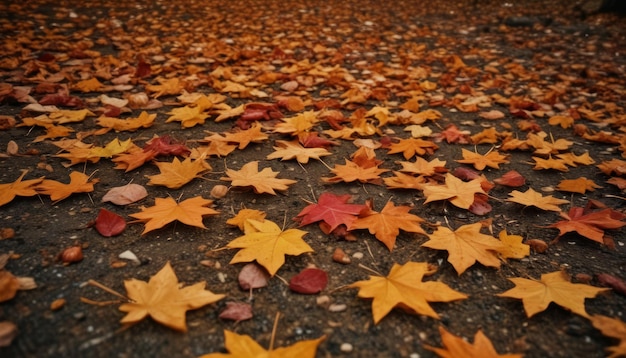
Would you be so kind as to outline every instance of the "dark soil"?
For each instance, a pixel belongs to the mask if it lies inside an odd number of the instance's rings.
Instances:
[[[275,315],[280,311],[275,347],[327,335],[316,356],[393,357],[433,357],[422,345],[442,346],[438,326],[469,339],[481,328],[499,353],[522,353],[529,357],[604,357],[606,348],[618,343],[597,331],[588,320],[555,305],[528,319],[520,301],[494,296],[512,287],[511,277],[539,278],[543,274],[563,269],[574,278],[589,275],[592,285],[601,286],[594,275],[605,273],[626,278],[626,237],[622,231],[610,231],[616,246],[612,249],[570,233],[542,254],[533,253],[523,260],[510,260],[498,270],[476,264],[460,276],[446,260],[448,253],[419,247],[428,237],[401,232],[392,252],[364,230],[355,231],[358,241],[350,242],[326,235],[315,225],[306,226],[305,240],[316,252],[288,259],[277,275],[288,280],[311,263],[328,272],[330,281],[324,293],[335,304],[346,304],[344,311],[332,312],[315,302],[319,295],[293,294],[282,280],[273,277],[268,287],[253,291],[254,318],[238,323],[217,319],[227,301],[248,301],[250,293],[240,289],[236,280],[242,264],[228,265],[235,250],[214,251],[242,234],[224,222],[243,207],[265,211],[269,220],[295,228],[292,218],[323,192],[350,193],[359,204],[370,198],[379,211],[389,199],[398,205],[413,205],[412,212],[429,222],[456,227],[491,218],[495,237],[503,229],[526,238],[551,242],[559,231],[545,227],[561,219],[557,214],[504,201],[512,189],[498,185],[490,192],[492,212],[481,217],[444,202],[424,203],[424,196],[417,190],[389,190],[383,185],[350,183],[324,184],[319,178],[332,176],[325,164],[314,160],[302,167],[293,161],[265,160],[279,134],[222,158],[210,157],[211,172],[177,190],[149,186],[146,200],[122,208],[100,200],[109,189],[131,182],[144,185],[159,170],[151,163],[126,174],[108,160],[66,168],[49,141],[34,143],[42,128],[16,127],[0,132],[0,149],[15,140],[24,155],[0,158],[0,183],[12,183],[26,168],[28,180],[42,176],[65,182],[71,170],[85,171],[100,180],[91,194],[76,194],[54,205],[47,196],[19,197],[0,208],[0,227],[15,229],[15,237],[0,241],[0,253],[15,254],[5,268],[15,275],[33,277],[38,287],[0,304],[0,321],[14,321],[20,333],[8,348],[0,348],[1,357],[157,357],[191,357],[224,350],[224,329],[249,335],[266,348],[269,344]],[[90,51],[136,64],[139,53],[160,72],[135,83],[130,92],[140,92],[158,76],[189,78],[191,92],[213,93],[209,74],[220,65],[254,78],[263,72],[254,66],[270,63],[276,46],[290,51],[291,59],[274,62],[275,68],[302,61],[346,68],[360,85],[388,89],[388,97],[342,107],[346,117],[361,107],[387,106],[398,112],[397,105],[407,100],[397,92],[411,82],[401,77],[373,85],[372,74],[395,69],[427,69],[426,79],[439,84],[436,90],[427,92],[421,108],[441,111],[443,119],[425,124],[437,134],[451,122],[475,135],[488,126],[526,138],[506,106],[493,101],[480,111],[498,109],[506,114],[505,120],[488,120],[454,109],[452,100],[466,83],[472,90],[509,97],[517,96],[545,105],[544,109],[558,114],[558,107],[541,101],[550,89],[560,93],[556,103],[570,109],[586,105],[599,111],[614,103],[614,114],[625,115],[626,22],[614,14],[586,14],[566,1],[454,1],[450,2],[378,1],[88,1],[33,1],[0,5],[0,62],[17,57],[19,66],[0,69],[0,82],[33,87],[39,83],[26,65],[43,53],[55,54],[62,69],[77,51]],[[176,223],[142,236],[143,224],[132,224],[119,236],[107,239],[88,226],[102,206],[127,218],[160,197],[187,198],[200,195],[208,199],[211,188],[219,183],[225,168],[237,169],[253,159],[297,183],[275,196],[234,189],[214,204],[220,215],[204,219],[208,231]],[[184,284],[206,281],[208,290],[228,295],[223,301],[187,313],[188,333],[179,333],[148,319],[120,332],[122,314],[115,305],[100,307],[81,302],[81,296],[102,302],[116,298],[85,283],[91,279],[124,293],[124,279],[149,280],[168,260]],[[427,262],[440,267],[432,277],[470,296],[467,300],[432,304],[441,321],[395,310],[374,326],[369,301],[358,298],[356,290],[343,287],[370,275],[359,263],[387,275],[393,263]],[[533,169],[531,151],[512,151],[507,165],[483,171],[490,181],[515,168],[528,182],[519,191],[531,188],[583,207],[593,198],[616,210],[625,211],[623,195],[595,165],[573,167],[567,172]],[[165,123],[177,96],[162,96],[165,106],[148,112],[158,114],[155,126],[132,133],[109,133],[84,140],[101,146],[116,138],[142,145],[153,136],[168,134],[192,147],[209,132],[224,132],[234,128],[234,119],[181,130],[180,123]],[[622,157],[615,144],[586,141],[569,130],[547,124],[547,116],[535,118],[539,126],[554,137],[575,141],[571,151],[579,155],[587,151],[597,163]],[[585,301],[587,312],[623,319],[626,297],[613,291]],[[300,96],[315,101],[338,97],[350,88],[345,79],[328,79],[307,87]],[[428,159],[446,160],[448,169],[460,168],[461,147],[486,153],[493,145],[442,144]],[[603,187],[584,195],[550,191],[560,180],[580,177],[592,179]],[[450,77],[442,58],[456,54],[479,72],[469,79]],[[253,102],[273,103],[286,79],[260,87],[270,98],[243,98],[226,92],[230,106]],[[343,163],[357,148],[349,141],[342,141],[324,161],[329,167]],[[84,260],[64,266],[56,256],[71,245],[83,246]],[[21,111],[26,104],[5,100],[0,105],[0,114],[20,119],[34,114]],[[398,171],[402,156],[379,149],[375,152],[383,167]],[[489,77],[488,67],[496,67],[506,82],[487,91],[480,83]],[[337,246],[350,255],[364,254],[347,266],[332,261],[331,256]],[[122,251],[133,251],[141,262],[114,269]],[[93,109],[99,93],[72,92]],[[93,117],[80,124],[67,124],[77,132],[95,128]],[[53,312],[51,302],[64,297],[66,305]],[[80,73],[72,73],[60,83],[77,83]],[[408,137],[401,126],[390,126],[395,136]],[[208,57],[211,61],[190,67],[197,57]],[[593,129],[617,130],[580,120]],[[314,48],[319,43],[332,50],[321,53]],[[352,346],[351,353],[340,349],[345,342]],[[51,166],[52,172],[37,165],[43,161]],[[106,95],[121,98],[125,93],[110,92]],[[411,52],[424,45],[422,56]],[[325,122],[315,130],[330,129]],[[199,263],[210,259],[210,267]]]

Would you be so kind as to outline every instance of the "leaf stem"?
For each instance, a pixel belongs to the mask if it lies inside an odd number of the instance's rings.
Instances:
[[[273,326],[268,350],[271,351],[273,350],[274,343],[277,329],[278,323],[278,321],[280,317],[280,312],[277,312],[275,318]]]
[[[87,283],[92,286],[94,286],[103,290],[118,297],[119,297],[128,302],[133,302],[133,300],[122,294],[98,282],[94,280],[90,279]]]

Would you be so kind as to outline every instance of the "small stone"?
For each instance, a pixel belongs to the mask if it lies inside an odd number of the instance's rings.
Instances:
[[[331,304],[330,306],[329,304],[328,310],[331,312],[341,312],[346,310],[347,309],[347,305],[345,304]]]
[[[353,351],[353,347],[352,344],[348,343],[342,343],[340,347],[340,350],[345,353],[348,353]]]
[[[330,297],[326,295],[321,295],[316,298],[316,303],[318,306],[327,307],[330,303]]]
[[[364,256],[365,255],[361,252],[355,252],[352,256],[353,258],[358,260],[363,258]]]

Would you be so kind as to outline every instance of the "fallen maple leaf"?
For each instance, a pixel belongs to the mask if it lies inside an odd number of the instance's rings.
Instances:
[[[526,182],[525,177],[515,170],[511,170],[506,173],[499,178],[494,179],[493,182],[497,184],[512,187],[516,187],[523,186]]]
[[[265,168],[259,172],[258,167],[258,161],[247,162],[239,171],[226,168],[225,173],[228,177],[221,177],[220,180],[229,181],[233,187],[253,187],[256,194],[268,193],[276,196],[275,190],[287,190],[289,185],[296,183],[296,180],[275,178],[280,172],[275,172],[270,168]]]
[[[44,179],[44,177],[38,178],[39,179],[22,180],[29,170],[22,170],[22,173],[14,182],[5,184],[0,184],[0,206],[4,205],[10,202],[17,196],[33,196],[37,194],[37,187]]]
[[[599,293],[611,290],[607,288],[599,288],[584,284],[571,284],[566,274],[560,271],[550,273],[542,274],[539,281],[533,279],[517,278],[508,278],[517,286],[496,296],[522,299],[525,311],[528,318],[547,309],[548,305],[553,302],[573,312],[586,318],[591,318],[585,310],[584,303],[585,299],[594,297]]]
[[[185,315],[187,311],[197,309],[222,299],[226,295],[220,294],[215,294],[205,289],[206,283],[202,281],[190,286],[181,288],[177,278],[169,262],[168,261],[159,272],[150,278],[148,282],[135,279],[125,280],[124,285],[127,291],[127,295],[131,302],[122,304],[118,310],[128,313],[121,320],[121,324],[134,324],[149,316],[158,322],[170,328],[183,332],[187,331]]]
[[[20,284],[18,278],[8,271],[4,270],[5,269],[0,269],[0,302],[4,302],[10,300],[15,297],[16,294],[20,287]]]
[[[502,230],[499,234],[500,241],[504,244],[503,248],[498,250],[501,258],[506,259],[508,258],[521,259],[529,255],[530,253],[530,246],[522,243],[523,237],[516,235],[509,235],[506,230]]]
[[[464,182],[450,173],[446,173],[445,180],[445,185],[423,184],[423,192],[426,197],[425,204],[433,201],[444,200],[448,200],[454,205],[460,208],[467,209],[471,206],[474,201],[474,194],[479,193],[486,194],[481,186],[483,179],[479,177],[468,182]]]
[[[396,239],[401,230],[426,235],[426,233],[419,224],[425,221],[418,216],[409,213],[412,207],[406,206],[395,206],[394,202],[388,201],[383,209],[379,213],[371,209],[362,212],[358,218],[350,225],[348,226],[348,230],[361,229],[366,229],[380,241],[384,243],[389,250],[393,250]]]
[[[199,174],[211,170],[210,166],[202,157],[195,160],[193,160],[189,157],[181,162],[178,158],[174,158],[172,162],[155,162],[161,173],[156,175],[148,176],[149,180],[148,185],[161,185],[173,189],[177,189],[188,183],[195,178],[199,177]]]
[[[503,243],[491,236],[479,233],[482,226],[479,221],[478,223],[463,225],[454,231],[442,226],[438,227],[436,231],[429,235],[430,240],[421,245],[432,249],[445,250],[449,252],[448,261],[453,265],[459,276],[477,261],[486,266],[500,268],[500,262],[496,253],[507,249]]]
[[[617,318],[612,318],[600,315],[593,315],[590,319],[592,324],[596,329],[600,330],[602,334],[608,337],[614,338],[619,340],[619,344],[615,346],[609,347],[608,346],[607,351],[612,353],[607,358],[614,358],[626,356],[626,323]]]
[[[408,262],[403,265],[394,263],[387,277],[372,276],[366,281],[358,281],[347,286],[351,288],[359,288],[358,296],[364,298],[373,298],[372,305],[372,314],[375,325],[379,323],[393,308],[397,307],[414,314],[420,314],[439,319],[438,315],[427,302],[448,302],[467,298],[466,295],[452,289],[444,283],[433,281],[422,282],[424,275],[431,273],[428,264],[423,262]]]
[[[171,109],[173,110],[167,113],[172,115],[166,120],[166,123],[177,121],[181,122],[182,128],[189,128],[198,125],[204,124],[206,119],[210,116],[204,112],[204,108],[200,106],[196,106],[192,107],[188,106],[183,106],[185,107]]]
[[[370,182],[374,183],[380,180],[380,174],[381,174],[390,170],[386,169],[378,168],[378,166],[362,166],[357,163],[346,159],[345,161],[345,165],[336,164],[331,171],[336,177],[322,178],[323,182],[334,183],[342,181],[348,183],[359,180],[357,181],[364,183]]]
[[[556,188],[557,190],[562,191],[578,193],[583,194],[587,191],[595,191],[596,188],[601,188],[603,187],[598,185],[592,180],[588,179],[584,177],[581,177],[576,179],[562,180],[559,183]]]
[[[202,222],[203,217],[220,213],[208,207],[214,202],[196,195],[196,197],[190,198],[178,203],[172,197],[160,198],[155,198],[155,206],[147,207],[143,207],[141,212],[128,215],[139,220],[136,221],[145,223],[145,227],[142,235],[154,230],[158,229],[173,221],[179,221],[187,225],[207,229]]]
[[[255,261],[259,264],[267,269],[271,276],[274,276],[277,271],[285,262],[284,255],[298,255],[308,252],[313,252],[313,249],[301,238],[308,232],[296,229],[281,230],[274,222],[267,220],[262,222],[248,219],[247,221],[250,225],[252,229],[247,231],[244,235],[234,239],[226,245],[229,248],[235,248],[240,249],[230,262],[232,264],[242,262],[248,262]]]
[[[96,120],[96,124],[102,127],[111,128],[117,132],[122,131],[135,131],[141,128],[147,128],[152,126],[156,118],[156,114],[149,114],[143,110],[142,113],[136,118],[131,118],[121,119],[102,116]]]
[[[268,139],[269,137],[268,135],[262,132],[262,126],[256,122],[248,129],[236,131],[237,132],[228,132],[224,133],[224,140],[228,142],[238,143],[238,149],[242,150],[246,148],[250,143],[260,143]]]
[[[199,358],[226,358],[230,357],[235,358],[286,358],[290,357],[307,358],[315,358],[318,345],[325,339],[325,335],[315,340],[304,340],[287,347],[281,347],[267,350],[262,347],[249,336],[245,335],[241,335],[224,329],[225,341],[225,346],[229,352],[228,354],[220,353],[213,353],[200,356]]]
[[[66,184],[53,180],[44,180],[36,186],[37,192],[44,195],[49,195],[51,200],[55,203],[66,198],[75,193],[88,193],[94,191],[94,184],[98,183],[100,179],[95,179],[89,180],[90,177],[80,172],[74,171],[70,173],[70,183]]]
[[[121,216],[103,208],[101,208],[97,217],[95,221],[95,227],[98,232],[103,236],[108,237],[115,236],[121,234],[125,230],[126,226],[126,222]]]
[[[301,145],[298,140],[290,141],[277,140],[274,148],[275,152],[269,154],[265,159],[275,159],[279,158],[284,161],[285,160],[295,159],[300,163],[304,164],[308,163],[311,158],[319,160],[321,156],[327,156],[333,154],[324,148],[306,148]]]
[[[459,163],[472,164],[476,170],[482,170],[488,167],[496,169],[499,169],[499,164],[509,163],[506,155],[502,155],[495,150],[491,150],[484,155],[474,152],[472,152],[462,147],[462,152],[463,160],[455,160]]]
[[[433,142],[417,138],[409,138],[407,139],[402,139],[397,143],[392,143],[387,154],[403,153],[404,158],[408,160],[409,159],[414,156],[420,156],[426,154],[426,153],[431,154],[439,147]]]
[[[323,221],[329,225],[329,230],[333,232],[339,225],[343,224],[348,227],[356,220],[358,215],[363,211],[368,209],[367,205],[347,204],[351,198],[350,194],[338,195],[326,192],[320,195],[317,203],[313,203],[304,208],[296,217],[295,220],[299,221],[300,225],[303,226],[319,221]]]
[[[604,229],[617,229],[623,227],[626,223],[620,220],[624,219],[623,214],[618,213],[609,208],[594,212],[586,213],[583,207],[572,207],[567,214],[561,213],[560,215],[565,219],[552,224],[547,227],[553,227],[559,229],[559,234],[554,240],[556,243],[563,234],[570,232],[574,232],[582,236],[599,243],[604,244]]]
[[[253,317],[252,308],[251,304],[240,302],[234,302],[226,302],[226,308],[220,313],[218,317],[222,319],[232,320],[238,322],[250,319]]]
[[[262,211],[251,209],[241,209],[236,216],[227,220],[225,224],[231,225],[238,226],[241,231],[245,232],[245,229],[248,219],[252,219],[258,221],[263,222],[266,216],[266,213]]]
[[[562,210],[557,206],[568,203],[569,201],[562,199],[555,198],[551,196],[543,196],[539,193],[535,191],[530,187],[526,192],[522,192],[515,190],[509,193],[510,198],[506,199],[506,201],[513,202],[527,206],[534,206],[538,208],[543,210],[554,211],[560,212]]]
[[[474,336],[474,344],[470,343],[464,339],[456,336],[448,332],[443,326],[439,326],[439,332],[442,340],[443,348],[439,348],[424,344],[424,348],[425,348],[435,353],[440,357],[445,358],[521,358],[523,354],[498,354],[490,341],[480,329]]]
[[[145,198],[148,194],[146,188],[138,184],[130,183],[129,184],[122,186],[111,188],[102,198],[102,202],[110,202],[117,205],[127,205],[136,202]]]
[[[395,163],[402,165],[402,169],[398,171],[409,173],[416,174],[428,177],[433,175],[437,173],[444,173],[448,170],[445,168],[446,162],[436,158],[429,162],[421,157],[416,157],[416,162],[398,161]]]
[[[245,265],[241,270],[238,277],[239,286],[244,290],[250,290],[252,289],[266,287],[268,283],[270,276],[266,270],[256,263],[253,262]]]
[[[323,270],[316,268],[306,268],[289,280],[289,289],[295,292],[305,294],[316,294],[322,291],[326,286],[328,282],[328,274]]]

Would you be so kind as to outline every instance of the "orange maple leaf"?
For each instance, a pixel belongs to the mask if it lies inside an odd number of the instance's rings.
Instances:
[[[387,248],[391,251],[394,247],[397,236],[399,235],[400,229],[404,231],[427,235],[420,225],[424,220],[418,216],[409,213],[411,207],[405,206],[396,206],[393,202],[388,201],[383,209],[379,213],[370,208],[370,210],[360,214],[358,218],[348,227],[348,230],[361,229],[368,229],[370,234],[374,234],[377,239],[385,244]]]
[[[549,158],[545,159],[538,157],[532,157],[533,160],[535,160],[535,165],[533,168],[534,170],[551,169],[560,171],[565,172],[569,171],[565,161],[561,159],[556,159],[549,156]]]
[[[167,262],[164,267],[147,282],[135,279],[124,280],[124,284],[130,302],[120,305],[119,310],[127,313],[121,320],[121,324],[134,324],[150,316],[156,321],[170,328],[183,332],[187,331],[185,314],[189,310],[197,309],[222,299],[226,296],[222,294],[215,294],[205,288],[206,284],[204,281],[185,287],[181,286],[169,262]]]
[[[311,158],[319,160],[321,156],[327,156],[333,154],[324,148],[306,148],[301,145],[298,140],[288,141],[277,140],[274,148],[275,152],[269,154],[265,159],[274,159],[281,158],[281,160],[286,160],[295,159],[300,163],[304,164],[308,163]]]
[[[390,149],[387,154],[403,153],[404,158],[408,160],[409,159],[414,156],[420,156],[426,154],[432,154],[438,147],[434,142],[428,141],[422,139],[416,138],[410,138],[406,139],[401,139],[398,143],[394,143],[390,145]]]
[[[534,206],[538,208],[543,210],[554,211],[560,212],[561,210],[558,205],[567,204],[569,201],[562,199],[555,198],[551,196],[543,196],[542,194],[535,191],[530,187],[526,192],[522,192],[515,190],[509,193],[510,198],[506,199],[506,201],[513,202],[527,206]]]
[[[200,176],[199,174],[212,169],[211,166],[202,158],[200,158],[193,160],[189,157],[182,161],[175,157],[171,163],[167,162],[155,162],[160,171],[160,174],[148,176],[149,180],[148,185],[161,185],[173,189],[177,189],[188,183],[195,178]]]
[[[265,219],[266,213],[262,211],[251,209],[240,209],[237,215],[227,220],[225,224],[237,226],[241,231],[245,231],[246,223],[248,219],[257,220],[255,221],[263,222]]]
[[[528,318],[547,309],[550,303],[553,302],[583,317],[590,318],[585,309],[584,302],[586,298],[592,298],[601,292],[609,291],[609,288],[599,288],[584,284],[571,284],[566,274],[560,271],[550,273],[542,274],[540,280],[520,278],[508,278],[517,286],[496,296],[522,299],[525,311]]]
[[[98,79],[94,77],[91,78],[87,80],[83,80],[75,84],[73,87],[82,91],[83,92],[92,92],[97,91],[104,87],[102,83],[98,81]]]
[[[523,237],[516,235],[511,235],[506,232],[506,230],[502,230],[499,234],[499,239],[505,246],[497,251],[502,259],[512,258],[517,259],[521,259],[530,255],[530,246],[522,243]]]
[[[22,173],[14,182],[5,184],[0,184],[0,206],[4,205],[10,202],[17,196],[33,196],[37,194],[37,187],[44,179],[44,177],[38,178],[39,179],[22,180],[29,170],[22,170]]]
[[[297,181],[289,179],[280,179],[276,177],[280,172],[275,172],[270,168],[265,168],[259,172],[258,167],[258,161],[254,161],[244,164],[241,169],[238,171],[230,169],[226,169],[225,173],[228,177],[221,177],[220,180],[229,181],[233,187],[252,187],[257,194],[266,193],[276,195],[275,190],[287,190],[289,185],[296,183]]]
[[[607,350],[612,353],[607,358],[614,358],[626,356],[626,323],[617,318],[612,318],[600,315],[593,315],[590,320],[592,324],[596,329],[600,330],[602,334],[608,337],[614,338],[619,340],[619,344],[616,346],[608,347]]]
[[[375,182],[380,180],[380,174],[389,171],[388,169],[383,169],[376,166],[363,167],[352,161],[345,159],[345,165],[336,164],[330,171],[336,176],[328,178],[322,178],[323,182],[333,183],[342,181],[347,183],[357,181],[364,183],[369,182],[375,183]]]
[[[426,181],[423,175],[417,177],[400,172],[394,171],[392,177],[383,178],[383,181],[387,188],[392,189],[410,189],[423,190],[423,185]]]
[[[283,231],[273,222],[269,220],[260,221],[248,219],[249,229],[246,230],[244,235],[233,240],[226,245],[229,248],[241,249],[235,255],[230,262],[232,264],[242,262],[246,262],[257,261],[257,263],[266,268],[270,275],[274,276],[278,270],[285,262],[285,255],[296,255],[314,251],[302,238],[308,232],[297,229],[290,229]]]
[[[409,173],[416,174],[424,176],[431,176],[437,173],[444,173],[448,170],[445,168],[446,162],[436,158],[429,162],[423,158],[418,156],[415,162],[399,161],[395,163],[402,165],[402,169],[398,171]]]
[[[270,137],[261,131],[263,127],[255,121],[254,123],[250,128],[246,130],[242,130],[235,132],[228,132],[224,133],[224,140],[230,143],[233,142],[238,144],[238,149],[242,150],[246,148],[248,144],[252,142],[256,143],[260,143],[268,139]]]
[[[145,227],[142,235],[154,230],[161,228],[167,224],[176,221],[192,226],[206,229],[202,221],[203,217],[213,215],[220,214],[216,210],[209,208],[213,201],[197,196],[178,203],[171,197],[161,198],[155,198],[155,206],[147,207],[142,207],[142,211],[128,215],[134,218],[139,222],[145,223]]]
[[[462,155],[464,159],[460,160],[455,160],[459,163],[472,164],[476,170],[482,170],[488,167],[496,169],[499,169],[499,164],[509,163],[506,155],[502,155],[495,150],[491,150],[484,155],[474,152],[472,152],[466,149],[462,148]]]
[[[379,323],[393,308],[397,307],[413,314],[420,314],[439,319],[439,316],[427,302],[448,302],[465,299],[467,295],[454,290],[445,284],[437,281],[422,281],[424,276],[434,272],[429,272],[429,264],[422,262],[408,262],[403,265],[393,264],[388,276],[370,276],[368,281],[357,281],[347,287],[352,288],[359,288],[358,296],[364,298],[373,298],[372,305],[372,314],[375,325]]]
[[[480,184],[485,180],[479,177],[468,182],[464,182],[460,179],[449,173],[446,173],[445,180],[445,185],[423,184],[423,192],[426,197],[425,204],[433,201],[444,200],[448,200],[454,205],[460,208],[467,209],[471,206],[474,201],[474,194],[477,193],[486,194]]]
[[[145,150],[145,151],[140,148],[136,148],[126,153],[116,155],[112,160],[112,162],[116,163],[115,169],[121,169],[126,171],[124,172],[128,172],[140,167],[147,162],[155,158],[157,153],[152,150]]]
[[[595,191],[596,188],[601,188],[603,187],[598,185],[592,180],[588,179],[584,177],[581,177],[576,179],[562,180],[559,182],[556,188],[557,190],[562,191],[578,193],[583,194],[587,191]]]
[[[278,133],[290,134],[293,136],[309,132],[313,127],[313,126],[320,121],[317,117],[317,112],[312,111],[308,111],[299,114],[294,117],[280,119],[282,122],[275,125],[273,131],[273,132]]]
[[[449,358],[520,358],[524,356],[521,354],[498,354],[488,337],[487,338],[480,329],[475,335],[473,344],[460,337],[454,335],[445,330],[444,326],[440,326],[439,330],[441,337],[443,348],[439,348],[424,344],[424,348],[425,348],[435,353],[440,357]]]
[[[498,252],[504,252],[507,248],[502,242],[489,235],[479,233],[482,226],[480,222],[477,223],[464,225],[453,231],[448,228],[440,226],[436,231],[429,235],[429,240],[420,246],[438,250],[445,250],[449,252],[448,261],[453,265],[459,276],[477,261],[486,266],[499,268],[501,263],[498,257]]]
[[[202,355],[198,358],[250,358],[254,357],[277,358],[297,357],[300,358],[315,358],[319,344],[325,339],[325,336],[312,340],[304,340],[287,347],[271,348],[267,351],[249,336],[245,335],[241,335],[224,329],[225,342],[225,346],[229,353],[228,354],[220,353],[214,353]]]
[[[88,193],[94,190],[94,184],[98,183],[100,179],[93,179],[89,181],[90,177],[80,172],[74,171],[70,173],[70,183],[66,184],[53,180],[44,180],[36,186],[37,193],[49,195],[51,200],[55,203],[68,197],[74,193]]]

